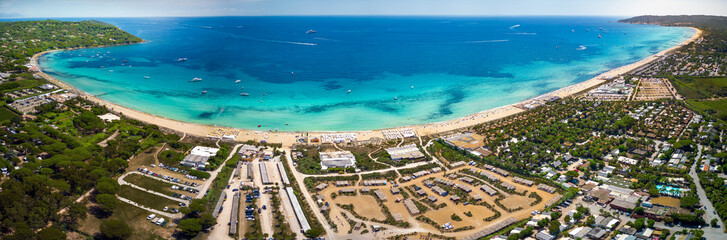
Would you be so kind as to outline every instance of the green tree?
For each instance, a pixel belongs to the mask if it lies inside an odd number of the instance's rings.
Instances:
[[[216,220],[211,214],[207,213],[203,214],[202,214],[199,219],[199,223],[202,225],[203,229],[206,229],[215,225],[216,224]]]
[[[79,221],[85,219],[87,213],[87,209],[84,204],[80,203],[74,203],[76,202],[72,203],[68,210],[68,214],[66,218],[65,217],[65,222],[69,224],[72,228],[75,228]]]
[[[202,226],[197,218],[186,218],[188,219],[181,220],[178,226],[178,228],[182,231],[185,236],[191,237],[195,236],[203,229]]]
[[[104,177],[98,180],[95,187],[97,190],[99,194],[116,194],[118,190],[118,183],[112,179]]]
[[[560,229],[560,225],[561,225],[559,221],[557,220],[552,220],[548,228],[551,234],[555,234],[559,233]]]
[[[714,227],[718,227],[718,220],[715,218],[711,220],[711,226]]]
[[[111,219],[109,220],[105,220],[100,224],[100,230],[101,234],[110,239],[125,239],[129,237],[133,232],[132,228],[130,228],[127,224],[120,220]]]
[[[98,202],[101,206],[101,210],[106,214],[110,215],[118,206],[119,202],[117,198],[113,195],[107,194],[99,194],[95,197],[97,204]]]
[[[305,232],[304,235],[309,238],[314,238],[320,236],[322,233],[321,229],[313,228]]]
[[[94,133],[98,132],[105,127],[105,125],[102,120],[95,115],[89,111],[84,111],[73,119],[74,126],[84,131]]]
[[[690,195],[689,195],[682,197],[680,200],[680,206],[683,208],[693,209],[694,206],[698,203],[699,203],[699,199],[697,197]]]
[[[66,234],[58,228],[56,227],[48,227],[38,232],[37,236],[39,240],[65,240],[66,238]]]
[[[567,171],[565,174],[565,175],[569,180],[576,179],[579,175],[579,173],[575,171],[574,171],[570,170],[572,171]]]
[[[647,227],[649,228],[653,228],[654,224],[655,224],[655,220],[651,219],[648,219],[647,222]]]

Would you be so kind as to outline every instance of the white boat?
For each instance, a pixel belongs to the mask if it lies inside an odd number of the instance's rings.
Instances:
[[[177,61],[179,62],[183,62],[189,60],[186,58],[178,58]]]
[[[399,97],[394,97],[394,100],[397,100],[398,98]]]
[[[572,31],[573,32],[575,32],[573,28]]]
[[[311,34],[316,33],[318,32],[312,29],[308,29],[310,30],[306,31],[307,34]]]
[[[414,89],[414,86],[412,84],[411,89]]]
[[[195,77],[195,79],[194,77],[191,81],[190,79],[189,82],[201,82],[202,80],[202,78]]]
[[[202,91],[202,94],[206,94],[208,92],[206,91]]]
[[[236,80],[235,83],[240,83],[242,81],[240,80]]]
[[[144,79],[150,79],[150,77],[148,76],[144,76]]]
[[[350,88],[348,91],[347,89],[347,93],[350,93],[351,92]]]
[[[598,33],[598,38],[602,38],[603,37],[599,34]]]
[[[239,96],[249,96],[249,93],[245,92],[243,92],[239,94],[241,95]]]

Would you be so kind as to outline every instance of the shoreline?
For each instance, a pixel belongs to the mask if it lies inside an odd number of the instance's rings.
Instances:
[[[411,129],[419,135],[429,135],[442,133],[508,117],[528,110],[516,106],[539,102],[553,97],[566,98],[577,94],[606,82],[610,79],[629,72],[650,63],[666,54],[698,39],[703,31],[693,27],[689,27],[695,30],[694,35],[677,45],[649,56],[636,62],[612,69],[590,79],[516,103],[482,111],[465,116],[445,121],[402,126],[390,128],[371,130],[343,131],[284,131],[274,132],[250,129],[246,129],[199,124],[170,119],[122,106],[97,97],[74,87],[49,75],[41,70],[38,64],[38,59],[45,54],[57,51],[72,50],[70,49],[49,50],[34,54],[30,60],[30,66],[35,66],[38,70],[37,74],[52,83],[71,92],[76,93],[81,97],[97,104],[107,107],[111,112],[164,128],[201,137],[208,137],[210,133],[234,132],[238,133],[234,140],[239,141],[253,140],[258,141],[264,140],[271,143],[281,143],[285,145],[291,145],[296,143],[296,137],[307,133],[308,139],[330,133],[356,133],[358,141],[364,141],[376,137],[385,139],[383,132],[388,130],[405,129]]]

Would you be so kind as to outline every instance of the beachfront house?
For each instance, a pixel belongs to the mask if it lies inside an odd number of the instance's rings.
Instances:
[[[385,149],[390,156],[392,160],[396,161],[407,160],[414,160],[421,159],[425,157],[424,155],[415,144],[412,144],[399,147],[394,147]]]
[[[217,152],[221,149],[201,146],[196,146],[191,150],[190,154],[186,156],[180,164],[181,165],[187,166],[198,169],[205,169],[208,161],[210,157],[216,156]]]
[[[348,151],[337,151],[333,152],[320,152],[319,157],[321,161],[322,170],[325,170],[329,168],[342,168],[355,167],[356,160],[354,155]]]

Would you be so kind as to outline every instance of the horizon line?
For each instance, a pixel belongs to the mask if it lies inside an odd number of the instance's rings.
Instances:
[[[480,15],[464,15],[454,14],[450,15],[446,14],[380,14],[319,14],[321,15],[312,14],[296,15],[292,14],[290,15],[208,15],[186,16],[81,16],[73,17],[69,16],[57,17],[28,16],[8,17],[0,17],[0,19],[42,19],[83,18],[193,18],[216,17],[624,17],[647,16],[712,16],[725,17],[719,15],[697,14],[674,14],[660,15],[652,14],[630,15],[602,15],[598,14],[592,15],[573,15],[539,14],[524,14]]]

